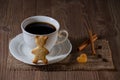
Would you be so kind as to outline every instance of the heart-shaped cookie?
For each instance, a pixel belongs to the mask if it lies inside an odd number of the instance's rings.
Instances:
[[[87,55],[84,53],[82,53],[78,58],[77,56],[77,61],[80,63],[86,63],[87,61]]]

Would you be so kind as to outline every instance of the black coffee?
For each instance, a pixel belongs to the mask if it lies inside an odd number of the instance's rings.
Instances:
[[[25,28],[26,31],[33,34],[41,34],[39,35],[44,34],[48,34],[53,32],[57,30],[56,29],[53,25],[47,23],[41,22],[33,22],[35,23],[28,24]]]

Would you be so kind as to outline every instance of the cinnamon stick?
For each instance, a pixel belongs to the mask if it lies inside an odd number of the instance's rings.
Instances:
[[[92,54],[95,55],[96,53],[94,44],[92,34],[92,32],[89,28],[88,31],[90,39],[91,44]]]
[[[90,44],[90,39],[89,39],[85,41],[78,47],[78,50],[81,51],[85,48]],[[93,38],[92,37],[93,41],[94,43],[96,41],[98,37],[97,38],[97,34],[95,34],[92,36]]]

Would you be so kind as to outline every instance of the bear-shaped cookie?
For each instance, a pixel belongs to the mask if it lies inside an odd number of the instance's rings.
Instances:
[[[44,64],[47,64],[48,63],[48,59],[47,61],[46,56],[49,52],[44,46],[45,45],[48,38],[47,36],[36,36],[35,38],[36,48],[33,49],[32,52],[35,56],[33,60],[33,63],[37,64],[38,62],[38,60],[42,60]]]

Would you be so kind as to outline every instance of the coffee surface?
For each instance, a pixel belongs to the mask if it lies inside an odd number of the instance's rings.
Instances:
[[[28,24],[25,28],[26,31],[33,34],[38,34],[39,35],[52,33],[52,32],[56,31],[56,28],[52,25],[48,23],[42,22],[36,22]]]

